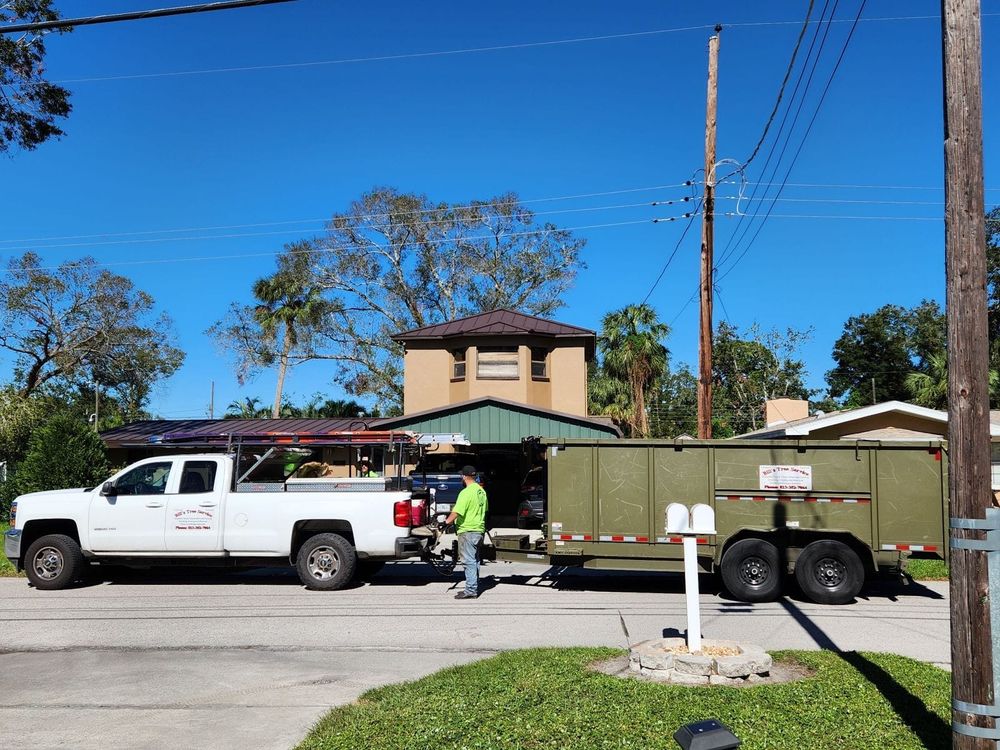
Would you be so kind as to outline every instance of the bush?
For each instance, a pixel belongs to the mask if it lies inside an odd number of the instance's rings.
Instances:
[[[105,447],[99,436],[82,419],[70,413],[57,413],[47,420],[32,433],[24,459],[18,464],[13,478],[16,494],[75,487],[93,486],[107,478],[110,474]]]

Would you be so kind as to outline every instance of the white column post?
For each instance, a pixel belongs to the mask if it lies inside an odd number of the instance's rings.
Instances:
[[[697,653],[701,651],[700,606],[700,596],[697,557],[696,551],[697,539],[692,535],[685,535],[683,539],[685,586],[687,617],[688,628],[687,633],[687,643],[690,653]]]

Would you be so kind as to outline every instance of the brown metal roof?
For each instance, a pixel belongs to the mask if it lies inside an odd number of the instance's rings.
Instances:
[[[592,338],[596,336],[595,331],[552,321],[507,309],[499,309],[442,323],[422,327],[399,333],[392,337],[396,341],[406,341],[426,339],[437,339],[476,335],[528,335],[552,337],[585,337]]]
[[[323,434],[353,430],[376,429],[380,420],[351,418],[323,419],[289,418],[285,419],[225,419],[173,420],[146,420],[132,423],[102,432],[101,437],[109,448],[148,446],[159,443],[165,436],[212,437],[271,433]]]

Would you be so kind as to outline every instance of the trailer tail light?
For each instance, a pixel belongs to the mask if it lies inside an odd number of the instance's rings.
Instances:
[[[427,505],[424,499],[420,498],[411,500],[411,526],[424,526],[428,521],[428,512]]]
[[[410,500],[399,501],[394,504],[394,525],[398,527],[410,527],[412,518],[412,509]]]

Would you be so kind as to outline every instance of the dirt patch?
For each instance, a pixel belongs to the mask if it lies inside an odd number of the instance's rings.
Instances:
[[[705,645],[698,654],[715,657],[720,656],[736,656],[742,654],[739,648],[727,646],[713,646]],[[687,654],[691,653],[686,645],[682,645],[664,649],[665,653],[682,654]]]
[[[765,676],[760,676],[752,681],[739,681],[725,686],[730,687],[748,688],[764,685],[782,684],[810,678],[814,676],[815,672],[799,662],[792,660],[775,661],[769,673]],[[611,676],[648,682],[656,682],[629,669],[629,660],[627,654],[611,659],[592,663],[587,666],[590,670]],[[704,685],[705,688],[721,687],[717,685]]]

